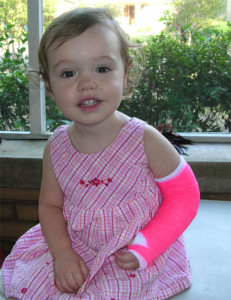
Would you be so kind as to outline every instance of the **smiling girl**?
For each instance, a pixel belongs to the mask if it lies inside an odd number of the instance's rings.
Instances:
[[[49,93],[64,115],[72,121],[71,125],[57,128],[45,146],[43,162],[43,170],[39,204],[39,213],[40,223],[21,237],[4,263],[2,270],[6,296],[11,299],[148,299],[165,299],[191,286],[191,277],[182,234],[196,215],[199,202],[199,192],[197,183],[190,168],[166,139],[155,129],[141,120],[124,115],[118,111],[123,95],[132,83],[130,77],[130,71],[133,65],[129,52],[131,45],[126,35],[106,9],[77,9],[62,15],[50,24],[42,38],[39,51],[40,71]]]

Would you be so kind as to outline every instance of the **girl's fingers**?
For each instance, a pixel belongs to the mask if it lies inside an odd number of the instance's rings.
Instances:
[[[64,292],[64,291],[60,282],[58,278],[56,276],[55,281],[55,285],[57,288],[58,289],[63,292]]]
[[[75,292],[83,285],[87,278],[89,271],[88,273],[88,268],[87,268],[85,263],[82,261],[81,260],[79,267],[74,270],[71,274],[72,278],[70,278],[70,281],[68,281],[70,287],[75,290]]]
[[[76,291],[82,286],[85,281],[85,278],[80,269],[79,272],[75,272],[73,275],[73,276],[75,283],[75,289]]]
[[[66,276],[67,287],[68,285],[69,292],[73,293],[77,292],[78,288],[79,289],[83,282],[82,277],[81,275],[77,273],[77,276],[76,273],[71,273],[67,275],[69,276],[67,278]]]
[[[122,253],[117,251],[113,254],[115,255],[116,262],[118,265],[120,267],[126,270],[134,270],[138,268],[139,268],[139,263],[136,257],[131,253]]]
[[[85,263],[83,262],[80,263],[80,268],[85,282],[87,278],[89,274],[89,273],[88,269]]]
[[[62,279],[59,279],[57,276],[55,281],[56,283],[56,287],[61,291],[64,293],[73,293],[76,291],[70,287],[65,278],[64,276]]]
[[[76,253],[73,251],[69,251],[66,255],[56,260],[55,265],[55,280],[57,288],[61,291],[65,293],[76,293],[86,280],[88,275],[88,269],[85,263],[81,257]]]
[[[130,262],[136,260],[136,258],[133,254],[129,252],[125,253],[117,251],[113,254],[115,254],[117,260],[121,261],[119,262],[123,262],[125,263]]]
[[[123,263],[118,261],[117,263],[119,267],[125,270],[136,270],[139,266],[140,265],[136,263],[138,262],[131,262]]]

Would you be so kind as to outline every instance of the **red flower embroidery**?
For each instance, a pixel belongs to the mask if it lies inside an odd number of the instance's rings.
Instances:
[[[84,183],[86,182],[81,179],[79,183],[82,185],[86,184]]]
[[[20,291],[24,294],[27,292],[27,288],[24,288]]]
[[[137,276],[135,274],[131,274],[129,275],[131,278],[135,278]]]
[[[104,184],[106,186],[108,186],[112,181],[112,179],[110,178],[105,179],[107,180],[101,180],[98,178],[94,178],[94,179],[86,181],[85,182],[82,178],[79,182],[80,185],[84,185],[85,187],[86,188],[90,186],[95,186],[97,187]]]
[[[98,186],[102,183],[101,182],[99,179],[95,178],[93,180],[89,181],[90,184],[97,187]]]

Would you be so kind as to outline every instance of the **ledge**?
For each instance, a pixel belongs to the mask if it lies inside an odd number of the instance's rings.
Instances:
[[[42,163],[43,151],[46,141],[44,140],[3,140],[0,146],[0,187],[5,188],[38,188],[40,187],[42,171]]]
[[[207,196],[213,194],[215,199],[227,200],[231,200],[231,187],[230,183],[231,177],[231,144],[227,143],[201,143],[188,146],[188,156],[185,156],[186,161],[190,164],[196,176],[200,186],[201,193]],[[44,140],[3,140],[0,146],[0,187],[5,188],[39,188],[40,186],[42,170],[42,161],[43,151],[46,141]],[[206,197],[207,199],[211,199],[211,197]]]
[[[191,288],[169,299],[174,300],[225,300],[230,299],[231,292],[230,277],[231,262],[230,255],[231,242],[230,235],[231,221],[230,217],[231,211],[231,203],[226,201],[210,201],[202,200],[196,217],[192,223],[184,233],[187,254],[189,255],[192,274],[193,283]]]

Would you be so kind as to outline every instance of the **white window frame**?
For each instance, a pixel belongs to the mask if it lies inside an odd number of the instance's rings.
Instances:
[[[28,12],[28,35],[29,57],[29,70],[38,70],[38,51],[40,40],[42,36],[43,32],[43,0],[27,0]],[[36,83],[34,80],[29,79],[29,92],[30,114],[30,134],[35,135],[40,135],[46,133],[46,123],[45,100],[45,90],[43,82],[39,77]]]
[[[13,132],[0,131],[1,138],[6,139],[46,139],[52,134],[46,131],[46,122],[45,99],[45,89],[42,80],[33,81],[29,79],[29,94],[30,116],[30,132],[25,132],[21,131]],[[27,0],[28,12],[28,36],[29,58],[29,69],[38,70],[37,54],[40,40],[42,35],[43,29],[43,0]],[[231,143],[231,133],[194,133],[186,132],[184,133],[180,133],[183,137],[188,138],[193,142],[202,143]],[[231,19],[231,0],[227,0],[227,20]]]
[[[18,132],[10,131],[0,131],[0,137],[8,139],[46,139],[52,134],[47,132],[46,131],[46,121],[45,98],[45,89],[43,81],[37,76],[34,76],[33,81],[29,76],[29,95],[30,117],[30,131],[16,131]],[[27,0],[28,16],[28,43],[29,53],[28,52],[29,67],[28,65],[29,70],[38,70],[38,50],[40,41],[43,31],[43,0]]]

